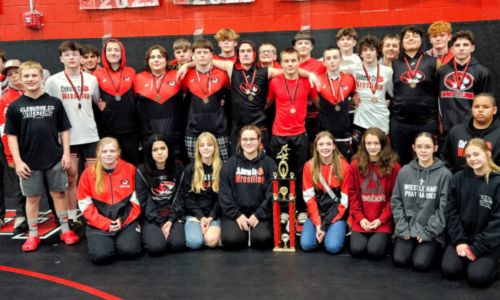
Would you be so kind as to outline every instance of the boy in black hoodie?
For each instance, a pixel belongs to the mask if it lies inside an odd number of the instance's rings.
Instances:
[[[474,137],[478,137],[486,140],[492,153],[492,158],[495,163],[500,164],[500,122],[496,117],[497,108],[495,98],[489,94],[483,93],[476,96],[472,103],[472,117],[466,123],[457,125],[452,128],[448,135],[441,151],[442,159],[446,162],[453,173],[455,173],[464,168],[465,164],[465,160],[464,149],[468,141]]]

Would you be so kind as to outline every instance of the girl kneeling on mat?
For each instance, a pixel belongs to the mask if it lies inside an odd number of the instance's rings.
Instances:
[[[383,131],[373,127],[367,129],[362,137],[360,145],[351,163],[351,176],[349,182],[349,193],[348,191],[350,214],[349,218],[352,229],[350,241],[350,248],[352,256],[359,257],[367,254],[370,259],[382,259],[385,254],[387,245],[391,236],[393,225],[390,203],[392,192],[400,166],[397,160],[397,155],[393,152]]]
[[[468,167],[454,175],[451,181],[448,201],[445,214],[446,218],[448,235],[450,239],[450,243],[445,251],[442,262],[442,273],[445,278],[454,279],[466,277],[470,285],[477,287],[488,287],[496,278],[498,262],[500,255],[500,167],[493,162],[490,148],[484,140],[477,138],[473,138],[467,144],[464,151]]]
[[[182,191],[183,171],[182,165],[176,165],[172,149],[164,136],[156,134],[152,134],[145,143],[144,151],[145,155],[144,160],[144,164],[138,167],[136,177],[136,189],[143,213],[143,231],[142,238],[144,247],[148,254],[155,256],[164,254],[166,251],[175,252],[183,250],[185,245],[184,228],[184,224],[180,222],[183,218],[183,195]]]
[[[395,226],[395,244],[392,259],[395,266],[402,267],[413,266],[416,270],[427,271],[432,267],[433,263],[444,247],[445,213],[449,184],[452,174],[446,167],[444,162],[433,156],[437,149],[434,138],[430,133],[422,132],[417,135],[412,146],[417,158],[402,168],[397,177],[391,200],[391,205]]]
[[[208,132],[204,132],[196,139],[194,163],[190,163],[185,169],[184,192],[185,190],[186,221],[185,228],[186,246],[192,250],[200,249],[205,245],[211,248],[217,247],[220,242],[220,207],[218,201],[219,182],[220,172],[222,165],[222,161],[219,156],[218,144],[215,136]]]
[[[239,142],[237,152],[223,166],[220,177],[219,200],[222,212],[221,225],[221,236],[222,244],[225,249],[235,250],[250,246],[260,248],[272,248],[273,244],[272,217],[271,205],[272,197],[272,175],[276,170],[276,164],[263,150],[263,146],[261,142],[261,133],[258,127],[252,125],[241,128]]]
[[[310,251],[315,249],[324,241],[326,251],[333,254],[339,253],[343,248],[346,231],[346,220],[347,216],[346,211],[348,204],[348,182],[350,175],[350,169],[349,165],[337,148],[335,144],[335,140],[331,133],[327,131],[322,131],[316,135],[314,143],[314,150],[312,159],[305,164],[303,174],[303,196],[307,206],[308,216],[303,228],[300,241],[301,247],[304,251]]]
[[[77,195],[79,208],[87,222],[86,233],[90,258],[96,263],[105,263],[118,255],[125,258],[132,258],[141,253],[141,230],[137,220],[140,215],[141,209],[135,191],[135,167],[120,159],[120,148],[116,139],[107,137],[100,140],[97,145],[96,152],[96,161],[83,172],[79,182]]]

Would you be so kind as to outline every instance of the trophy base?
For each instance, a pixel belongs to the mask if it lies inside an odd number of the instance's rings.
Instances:
[[[275,247],[274,249],[273,247],[273,252],[296,252],[295,248],[281,248]]]

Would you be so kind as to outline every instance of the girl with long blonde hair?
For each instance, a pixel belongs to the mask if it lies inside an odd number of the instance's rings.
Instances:
[[[470,285],[477,287],[488,287],[496,278],[498,262],[500,255],[500,169],[492,160],[491,147],[484,139],[474,138],[469,141],[464,149],[467,167],[454,175],[451,181],[446,213],[447,230],[450,242],[445,251],[441,265],[443,276],[449,279],[455,279],[465,277]]]
[[[95,162],[84,171],[80,180],[77,194],[78,204],[87,222],[86,233],[90,258],[95,263],[106,263],[113,259],[117,254],[125,258],[134,257],[141,253],[141,243],[140,226],[137,221],[141,211],[135,190],[135,167],[120,159],[121,150],[118,141],[114,138],[106,137],[97,142]]]
[[[336,146],[334,136],[327,131],[322,131],[316,135],[314,143],[314,150],[312,159],[305,164],[303,174],[303,196],[307,206],[308,213],[308,217],[304,225],[300,241],[303,251],[310,251],[315,249],[323,242],[327,252],[334,254],[339,253],[343,247],[347,224],[346,226],[348,200],[347,196],[348,190],[348,182],[350,175],[350,170],[349,165]]]
[[[184,183],[186,211],[186,220],[185,229],[186,245],[189,249],[196,250],[201,248],[205,245],[211,248],[218,246],[220,241],[220,208],[218,202],[219,181],[220,173],[222,166],[222,161],[219,156],[219,152],[217,140],[214,135],[208,132],[203,132],[197,139],[195,145],[195,160],[185,168],[185,179]]]

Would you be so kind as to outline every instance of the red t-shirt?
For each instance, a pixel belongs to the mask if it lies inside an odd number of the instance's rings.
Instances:
[[[268,101],[276,100],[276,115],[272,130],[272,134],[278,136],[293,136],[305,133],[305,122],[307,110],[307,103],[309,99],[316,100],[318,96],[316,89],[311,87],[308,79],[303,77],[293,80],[286,80],[283,74],[274,78],[270,81]]]
[[[230,57],[225,57],[218,55],[213,55],[212,59],[226,61],[230,61],[234,63],[237,61],[238,57],[236,54]]]
[[[311,57],[311,58],[306,61],[302,62],[299,66],[299,68],[301,68],[307,71],[315,73],[318,77],[319,76],[323,74],[326,73],[327,69],[326,68],[322,62],[317,60],[316,59]]]
[[[3,128],[5,124],[6,120],[6,112],[9,105],[18,99],[23,93],[22,91],[11,88],[8,88],[4,93],[1,98],[0,103],[0,127],[2,127],[1,134],[1,139],[3,144],[4,152],[8,164],[13,164],[13,158],[10,149],[8,145],[8,139],[6,134],[3,134]]]

